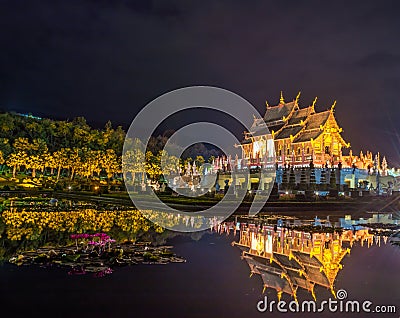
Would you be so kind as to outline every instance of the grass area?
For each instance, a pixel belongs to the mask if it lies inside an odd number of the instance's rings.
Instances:
[[[167,203],[186,204],[213,204],[218,202],[222,197],[218,198],[204,197],[205,196],[199,197],[192,197],[194,198],[188,197],[182,197],[184,196],[175,197],[170,195],[166,195],[160,194],[162,195],[158,195],[158,196],[162,201]],[[130,198],[127,192],[122,192],[120,193],[102,194],[102,197],[107,197],[119,199],[130,199]],[[143,196],[144,198],[144,196],[138,193],[137,195],[138,197]]]
[[[107,197],[122,199],[129,199],[129,196],[127,192],[120,192],[116,193],[112,193],[106,194],[102,194],[102,196]]]
[[[79,191],[80,193],[89,192],[95,193],[102,192],[109,188],[114,189],[119,189],[124,183],[120,180],[115,179],[107,183],[107,181],[101,178],[96,177],[90,178],[76,177],[72,180],[67,176],[60,175],[59,181],[55,175],[48,175],[38,174],[35,178],[28,174],[18,172],[14,178],[11,173],[4,173],[0,174],[0,190],[6,191],[23,190],[42,190],[53,191],[51,190],[60,191]],[[94,191],[96,187],[96,191]]]
[[[194,204],[201,204],[210,205],[214,204],[218,202],[222,199],[223,195],[221,194],[214,197],[203,196],[190,198],[192,197],[177,196],[179,197],[163,194],[159,194],[158,196],[163,202],[168,203],[183,204],[187,205]],[[269,201],[268,204],[275,205],[273,204],[282,205],[282,204],[289,205],[301,205],[320,204],[324,205],[335,204],[344,204],[353,203],[356,201],[353,199],[345,199],[343,198],[339,199],[331,198],[326,199],[313,201],[296,201],[295,199],[291,200],[279,200]],[[121,193],[102,194],[103,197],[106,197],[122,199],[130,199],[128,193],[124,192],[119,192]],[[252,200],[251,197],[246,197],[243,201],[244,204],[251,204]],[[137,194],[138,197],[142,195]]]
[[[22,190],[32,194],[42,191],[52,191],[68,193],[79,195],[96,196],[100,194],[102,197],[119,199],[124,200],[130,200],[128,193],[124,191],[118,192],[112,190],[116,184],[107,186],[102,180],[78,179],[71,181],[68,177],[62,176],[56,185],[56,177],[52,176],[40,176],[35,178],[19,172],[14,179],[10,174],[2,174],[0,177],[0,190]],[[331,197],[302,199],[289,197],[279,196],[281,197],[270,197],[268,204],[273,205],[280,205],[284,204],[289,206],[298,205],[306,206],[312,203],[324,205],[331,204],[344,204],[354,202],[354,199],[346,198],[342,197],[336,198]],[[170,194],[157,193],[158,196],[164,203],[188,205],[214,205],[223,198],[223,194],[217,194],[213,197],[208,194],[198,197],[173,196]],[[250,195],[246,195],[242,204],[250,204],[254,198]],[[146,198],[146,195],[139,192],[134,196]]]

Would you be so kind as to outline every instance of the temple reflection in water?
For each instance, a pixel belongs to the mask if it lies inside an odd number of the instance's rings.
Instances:
[[[346,254],[348,254],[355,241],[359,241],[363,245],[371,246],[374,242],[380,245],[382,236],[375,236],[366,229],[337,231],[331,230],[322,232],[304,231],[270,225],[259,225],[242,223],[235,230],[240,229],[240,235],[239,242],[232,243],[242,250],[242,257],[248,264],[252,274],[257,274],[261,276],[264,287],[263,293],[267,288],[275,289],[279,300],[284,292],[297,300],[297,289],[304,289],[311,293],[314,299],[316,299],[314,288],[317,285],[328,288],[335,297],[335,290],[334,285],[337,274],[344,267],[341,263]],[[382,237],[383,242],[387,243],[387,237]]]

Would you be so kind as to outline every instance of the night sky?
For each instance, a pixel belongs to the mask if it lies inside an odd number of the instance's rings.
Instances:
[[[351,142],[354,152],[368,149],[386,154],[391,164],[400,165],[399,123],[400,117],[399,97],[400,85],[400,13],[398,1],[250,1],[53,1],[0,1],[0,109],[31,113],[48,117],[64,119],[83,116],[92,124],[102,127],[109,118],[115,125],[122,125],[126,128],[139,110],[150,101],[161,94],[177,88],[193,85],[212,85],[228,89],[251,101],[264,115],[266,99],[272,105],[278,103],[281,89],[287,100],[292,100],[301,89],[300,105],[307,106],[318,95],[317,110],[325,110],[337,99],[336,114],[345,139]]]

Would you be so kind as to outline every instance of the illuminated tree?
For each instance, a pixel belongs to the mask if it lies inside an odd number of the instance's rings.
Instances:
[[[112,149],[107,149],[105,153],[102,154],[101,159],[101,166],[106,172],[108,180],[109,179],[116,173],[117,173],[119,169],[119,165],[117,156],[114,150]]]
[[[77,168],[76,170],[78,174],[86,178],[93,177],[95,171],[98,174],[101,170],[100,162],[101,158],[101,154],[100,151],[94,150],[90,150],[86,148],[82,148],[80,152],[81,160],[80,165],[75,168]]]
[[[201,172],[202,174],[202,166],[205,162],[205,160],[203,156],[201,155],[197,155],[194,161],[195,164],[200,174]]]
[[[25,151],[19,151],[16,153],[11,153],[8,157],[6,161],[7,166],[12,167],[13,169],[13,178],[17,177],[16,176],[16,172],[20,169],[20,167],[25,165],[28,157]]]
[[[135,180],[135,176],[138,172],[142,174],[141,180],[142,178],[142,182],[144,182],[145,164],[145,155],[143,151],[141,149],[137,148],[133,148],[132,150],[129,150],[125,152],[122,156],[122,164],[125,175],[124,174],[125,181],[127,178],[127,173],[131,173],[133,180]]]
[[[73,180],[76,170],[79,169],[79,168],[82,163],[80,156],[80,153],[78,148],[74,148],[72,149],[68,149],[67,152],[68,154],[67,165],[70,170],[70,180]]]
[[[52,156],[52,162],[53,166],[50,168],[54,169],[53,168],[57,169],[57,181],[59,180],[61,169],[67,166],[68,166],[68,150],[64,148],[54,152]],[[52,173],[53,175],[53,170]]]
[[[44,176],[47,167],[50,168],[51,172],[51,174],[52,176],[54,171],[55,165],[53,156],[47,151],[41,154],[42,161],[42,165],[41,170]]]
[[[161,159],[164,166],[164,169],[166,173],[176,173],[179,171],[180,161],[178,157],[171,155],[173,156],[168,155],[168,154],[166,151],[162,154]]]
[[[25,165],[27,169],[32,169],[32,177],[35,178],[36,176],[36,171],[42,168],[43,164],[43,163],[42,159],[40,155],[31,155],[27,157],[27,159]]]
[[[126,135],[121,126],[115,128],[108,121],[103,129],[92,129],[83,117],[76,118],[71,121],[59,121],[19,114],[0,114],[0,164],[5,162],[13,171],[13,176],[24,167],[31,170],[33,176],[49,171],[51,176],[56,173],[58,182],[64,168],[68,169],[69,176],[72,180],[75,176],[90,178],[100,174],[103,169],[109,179],[121,170],[121,163],[123,164],[125,173],[131,173],[134,178],[140,173],[143,183],[147,173],[153,180],[158,180],[161,173],[160,165],[163,154],[162,150],[168,139],[166,135],[151,138],[148,144],[148,149],[153,152],[146,155],[146,148],[137,140],[131,140],[133,148],[127,147],[128,151],[121,157]],[[164,167],[167,173],[174,173],[181,168],[187,168],[187,162],[179,167],[180,159],[166,154]],[[198,155],[194,162],[199,166],[204,163],[204,158]],[[205,145],[197,147],[193,153],[193,159],[200,153],[196,149],[203,149]]]
[[[46,143],[45,140],[41,139],[34,139],[32,143],[27,145],[28,151],[28,156],[26,164],[26,168],[28,169],[32,169],[32,177],[36,178],[36,174],[37,170],[43,170],[44,166],[46,165],[46,161],[48,153],[48,148]]]
[[[29,145],[29,150],[33,153],[38,154],[43,153],[48,151],[48,149],[46,141],[42,139],[34,139],[32,144]]]
[[[151,151],[147,151],[145,157],[145,162],[146,172],[153,181],[159,180],[158,179],[162,172],[161,169],[161,153],[160,151],[158,155],[154,155]]]
[[[197,155],[195,159],[195,163],[198,168],[205,163],[205,160],[203,156],[201,155]]]
[[[98,177],[101,171],[101,166],[102,154],[100,150],[91,150],[90,149],[88,158],[89,164],[90,176],[93,177],[95,172],[96,173]]]
[[[13,144],[13,147],[16,152],[23,152],[27,153],[31,148],[31,146],[29,142],[28,138],[18,137],[20,138],[16,138]]]

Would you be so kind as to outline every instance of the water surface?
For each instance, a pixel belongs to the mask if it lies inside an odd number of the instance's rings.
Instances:
[[[95,278],[89,275],[77,276],[68,276],[65,269],[16,266],[7,263],[0,268],[0,291],[3,313],[9,313],[13,316],[38,317],[56,316],[61,317],[221,317],[261,317],[272,316],[271,313],[259,313],[256,309],[257,302],[263,298],[261,278],[256,274],[249,279],[249,268],[245,261],[241,260],[239,248],[230,246],[234,236],[214,234],[204,234],[200,240],[195,241],[188,237],[179,236],[169,240],[177,254],[187,259],[187,263],[162,265],[138,265],[129,267],[117,268],[112,275],[101,278]],[[400,261],[400,249],[389,244],[367,248],[356,244],[342,262],[344,267],[337,276],[336,289],[345,288],[352,299],[368,299],[377,304],[388,304],[400,306],[400,276],[398,272]],[[324,313],[310,315],[317,317],[363,317],[367,314]],[[317,299],[327,299],[331,294],[323,288],[316,288]],[[276,317],[307,317],[311,314],[290,314],[276,313]],[[369,314],[370,317],[398,317],[398,314]],[[312,299],[306,292],[302,290],[299,294],[299,299]],[[276,292],[268,289],[265,294],[276,300]],[[284,300],[291,301],[290,297],[283,296]]]

